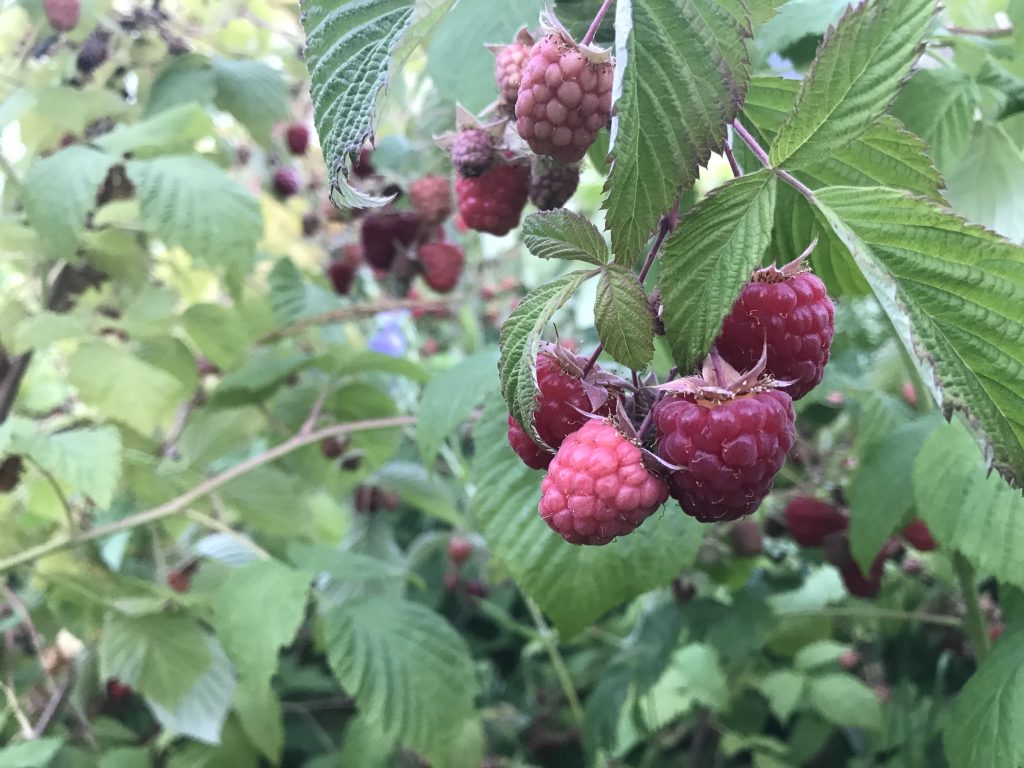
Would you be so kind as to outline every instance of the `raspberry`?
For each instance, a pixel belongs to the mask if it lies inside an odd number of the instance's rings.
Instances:
[[[805,547],[820,547],[828,535],[846,530],[849,523],[847,515],[833,505],[818,499],[806,496],[797,496],[792,498],[785,509],[784,516],[789,533],[798,544]]]
[[[89,75],[107,60],[109,53],[109,44],[110,34],[106,29],[96,28],[85,40],[76,58],[76,66],[79,72],[85,75]]]
[[[873,561],[866,576],[851,556],[839,565],[840,574],[848,592],[855,597],[864,598],[872,598],[878,595],[881,589],[881,584],[884,573],[884,565],[887,558],[885,551],[878,553]]]
[[[529,199],[539,210],[550,210],[562,207],[572,196],[576,190],[580,179],[579,169],[574,166],[554,166],[545,170],[539,171],[535,170],[531,177],[529,191]]]
[[[536,379],[539,393],[533,417],[537,432],[541,439],[553,449],[557,449],[567,436],[576,431],[588,421],[588,417],[579,411],[592,412],[603,416],[611,413],[611,400],[606,402],[595,409],[580,379],[570,370],[548,349],[538,354],[536,361]],[[586,360],[563,349],[558,352],[567,358],[569,363],[580,369],[585,366]]]
[[[321,439],[319,446],[322,454],[327,459],[332,460],[340,457],[345,451],[347,447],[347,439],[339,437],[329,437]]]
[[[361,236],[365,259],[375,269],[387,271],[392,265],[397,254],[397,247],[411,247],[418,238],[420,230],[420,221],[416,214],[405,212],[367,215],[362,221]]]
[[[503,47],[496,53],[495,76],[499,92],[499,100],[502,106],[514,110],[522,80],[524,66],[529,57],[531,46],[517,42]]]
[[[301,187],[301,179],[296,168],[287,166],[278,168],[274,173],[272,179],[273,190],[280,198],[287,198],[297,193]]]
[[[572,163],[581,160],[599,131],[610,119],[614,64],[610,61],[597,61],[559,34],[549,34],[535,45],[525,66],[515,108],[518,133],[537,154],[548,155],[563,163]]]
[[[591,420],[565,439],[555,456],[543,481],[539,513],[547,524],[569,542],[575,544],[602,545],[631,532],[664,503],[668,496],[668,488],[665,482],[651,474],[644,466],[640,449],[624,437],[611,425],[599,420]]]
[[[473,128],[461,131],[454,137],[451,148],[451,157],[453,165],[460,176],[471,178],[479,177],[489,170],[495,162],[495,145],[492,136],[482,129]]]
[[[375,174],[375,169],[371,161],[372,150],[368,147],[364,147],[360,150],[357,160],[353,163],[352,172],[357,178],[366,178]]]
[[[293,123],[286,128],[285,135],[286,143],[290,152],[294,155],[304,155],[307,150],[310,138],[310,132],[308,126],[302,123]]]
[[[901,532],[901,536],[912,546],[916,549],[925,552],[936,550],[937,546],[929,528],[923,520],[915,519],[904,528]]]
[[[447,293],[454,289],[462,273],[464,262],[464,255],[462,250],[459,246],[449,243],[428,243],[420,246],[418,250],[418,256],[425,280],[431,289],[439,293]]]
[[[0,462],[0,493],[8,493],[12,491],[16,488],[23,470],[23,461],[20,456],[12,455]]]
[[[529,436],[519,425],[510,414],[507,419],[508,427],[507,438],[510,445],[526,466],[532,469],[547,469],[553,458],[553,455],[535,444]]]
[[[466,562],[472,554],[473,548],[473,544],[469,539],[459,536],[453,536],[449,541],[447,550],[449,559],[457,566],[460,566]]]
[[[484,599],[489,595],[489,589],[487,584],[480,580],[474,579],[470,580],[467,580],[464,586],[465,591],[468,596]]]
[[[655,406],[654,421],[658,434],[658,454],[666,462],[683,467],[669,475],[670,492],[686,513],[703,522],[734,520],[754,512],[771,489],[775,476],[782,466],[795,438],[794,414],[790,397],[781,391],[773,390],[753,393],[716,403],[679,397],[668,397]]]
[[[354,506],[356,511],[365,514],[375,512],[382,509],[392,511],[398,509],[401,503],[400,498],[396,493],[385,491],[377,487],[364,485],[360,485],[355,489]]]
[[[177,569],[169,571],[166,578],[166,583],[173,591],[181,593],[186,592],[191,588],[191,576],[190,569]]]
[[[80,0],[43,0],[43,9],[50,25],[56,32],[66,32],[77,26],[80,16]]]
[[[452,206],[450,182],[448,178],[443,176],[427,176],[411,183],[409,187],[409,196],[413,208],[423,221],[429,224],[439,224],[448,218],[452,211]]]
[[[311,237],[317,233],[321,227],[321,218],[316,212],[310,211],[303,215],[302,220],[302,233],[304,237]]]
[[[791,276],[773,267],[756,272],[751,282],[746,285],[725,321],[716,345],[723,358],[738,368],[750,367],[758,360],[767,343],[767,371],[780,381],[791,381],[795,383],[782,388],[795,400],[801,398],[821,382],[834,334],[834,309],[823,282],[811,272],[800,272]]]
[[[129,686],[116,679],[107,680],[106,687],[106,692],[108,700],[112,703],[117,704],[125,701],[133,695],[133,689]]]
[[[747,519],[738,521],[729,528],[728,535],[729,541],[734,554],[738,557],[754,557],[761,554],[763,550],[763,534],[760,526],[756,521]]]
[[[459,211],[466,225],[477,231],[497,235],[505,235],[519,224],[520,216],[527,201],[529,180],[529,168],[523,165],[498,165],[479,178],[460,177],[455,180]]]

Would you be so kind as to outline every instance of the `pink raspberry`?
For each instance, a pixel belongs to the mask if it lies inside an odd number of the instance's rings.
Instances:
[[[429,224],[439,224],[449,217],[452,210],[451,187],[450,179],[445,176],[434,175],[424,177],[412,182],[409,186],[409,197],[413,208],[423,221]]]
[[[823,282],[811,272],[801,272],[789,277],[773,267],[756,272],[751,282],[745,286],[725,321],[716,345],[722,357],[735,367],[745,370],[757,362],[767,343],[767,371],[780,381],[795,381],[784,389],[794,400],[800,399],[820,383],[829,355],[834,333],[834,307]]]
[[[521,43],[513,43],[502,48],[496,55],[495,76],[499,92],[499,98],[502,104],[514,109],[522,80],[522,75],[524,66],[529,57],[531,47]]]
[[[74,29],[78,24],[80,17],[80,0],[43,0],[42,6],[50,26],[57,32],[65,32]]]
[[[540,210],[550,210],[562,207],[572,197],[576,190],[580,179],[579,169],[575,166],[554,166],[544,170],[536,169],[531,176],[529,191],[529,200]]]
[[[459,212],[466,225],[477,231],[497,235],[505,235],[518,225],[528,197],[529,169],[526,165],[497,165],[478,178],[458,177],[456,181],[456,192]]]
[[[664,460],[682,468],[669,476],[670,492],[686,513],[703,522],[738,519],[755,511],[768,493],[795,439],[795,417],[790,396],[778,390],[756,392],[717,403],[680,397],[667,397],[656,406],[654,420],[658,434],[658,454]]]
[[[640,449],[624,437],[610,424],[592,419],[565,439],[551,463],[543,481],[539,511],[546,524],[572,544],[604,545],[615,538],[630,533],[663,504],[668,496],[668,487],[664,481],[650,473],[644,465]]]
[[[275,170],[272,179],[272,185],[275,193],[282,198],[287,198],[297,193],[301,188],[301,178],[297,169],[289,166],[283,166]]]
[[[458,174],[463,177],[474,178],[482,175],[493,166],[495,159],[495,146],[493,137],[484,130],[477,128],[471,128],[460,132],[454,137],[451,147],[451,156],[452,162]]]
[[[601,129],[610,119],[614,66],[610,60],[598,61],[558,34],[549,34],[534,46],[524,69],[515,109],[518,133],[537,154],[550,156],[563,163],[572,163],[581,160]]]
[[[304,155],[307,151],[310,139],[310,131],[308,126],[303,123],[292,123],[285,129],[285,140],[290,152],[294,155]]]

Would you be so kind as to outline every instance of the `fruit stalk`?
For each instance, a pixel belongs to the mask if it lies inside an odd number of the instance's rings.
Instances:
[[[602,5],[580,43],[583,47],[592,43],[601,24],[607,12],[612,4],[612,0],[604,0]]]
[[[793,176],[790,172],[780,168],[773,168],[771,161],[767,152],[757,141],[755,137],[736,119],[732,125],[736,133],[762,164],[765,168],[772,169],[777,176],[801,194],[807,200],[812,202],[816,199],[812,190]]]

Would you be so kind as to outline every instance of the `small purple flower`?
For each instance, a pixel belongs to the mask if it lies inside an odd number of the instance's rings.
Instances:
[[[368,345],[369,349],[378,353],[394,357],[402,357],[408,349],[408,342],[400,327],[396,324],[387,324],[379,329],[371,338]]]

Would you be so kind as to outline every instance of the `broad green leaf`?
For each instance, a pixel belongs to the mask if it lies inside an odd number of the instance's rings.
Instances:
[[[154,758],[153,751],[147,747],[118,747],[104,752],[98,763],[97,768],[151,768]]]
[[[694,184],[698,170],[725,142],[727,125],[736,117],[745,94],[750,71],[746,41],[751,35],[749,23],[735,0],[723,3],[712,0],[620,0],[616,6],[616,68],[613,98],[616,111],[610,148],[614,161],[606,186],[607,228],[611,231],[612,249],[617,261],[629,266],[636,260],[661,216],[672,208],[684,187]]]
[[[569,544],[547,527],[537,510],[540,494],[539,475],[524,466],[507,445],[505,420],[500,407],[490,407],[475,432],[476,457],[471,470],[476,490],[473,505],[491,552],[511,574],[519,587],[550,617],[564,639],[570,639],[612,609],[649,590],[665,584],[695,561],[705,528],[671,504],[654,513],[638,530],[603,547],[579,547]]]
[[[581,271],[569,273],[535,289],[525,296],[503,325],[500,332],[501,355],[498,365],[502,395],[511,415],[532,437],[536,437],[532,417],[536,401],[536,388],[534,364],[542,333],[553,316],[572,296],[585,281],[597,274],[597,270]]]
[[[597,227],[586,217],[563,208],[550,211],[538,212],[527,217],[522,226],[523,241],[530,253],[539,258],[549,259],[553,258],[584,261],[599,266],[605,264],[609,258],[608,246]]]
[[[89,327],[92,311],[73,311],[66,313],[43,311],[24,319],[13,328],[11,334],[5,338],[5,347],[8,353],[19,354],[35,349],[42,349],[58,341],[83,337],[89,334]]]
[[[497,355],[494,349],[487,349],[466,359],[431,379],[423,391],[419,406],[419,418],[417,424],[417,441],[425,464],[432,465],[440,446],[466,419],[475,407],[497,388],[496,371]]]
[[[288,546],[288,557],[298,567],[308,571],[327,574],[338,581],[357,581],[387,579],[405,579],[408,570],[397,562],[381,559],[355,551],[345,551],[339,548],[325,545],[307,544],[295,542]]]
[[[892,113],[930,146],[931,154],[940,170],[949,173],[961,159],[970,141],[975,109],[980,99],[977,87],[968,75],[958,68],[945,67],[936,69],[919,69],[904,87],[892,108]]]
[[[300,317],[305,309],[307,301],[306,288],[301,275],[292,260],[288,258],[282,258],[277,261],[268,276],[269,294],[268,299],[272,307],[275,319],[279,327],[283,327],[292,323]]]
[[[130,617],[111,612],[107,614],[99,647],[100,675],[106,680],[115,678],[137,690],[151,702],[171,708],[177,707],[199,678],[211,667],[212,659],[205,633],[195,620],[185,615],[168,613]]]
[[[123,124],[96,140],[96,145],[109,152],[116,154],[150,155],[171,152],[189,151],[199,139],[213,134],[214,128],[210,115],[196,103],[188,103],[168,109],[140,122],[132,124]]]
[[[913,491],[918,513],[926,522],[940,546],[961,552],[981,573],[994,575],[1003,582],[1024,588],[1024,560],[1020,556],[1024,543],[1024,498],[1001,479],[988,473],[982,456],[968,431],[958,419],[935,431],[923,446],[913,468]]]
[[[648,695],[657,700],[659,692],[668,693],[669,708],[682,712],[688,710],[693,703],[698,703],[716,712],[724,709],[729,697],[729,684],[718,657],[713,648],[702,644],[688,644],[676,651],[665,673]],[[659,712],[657,718],[649,723],[653,728],[667,723],[664,710]]]
[[[780,130],[769,156],[775,166],[801,167],[827,158],[836,150],[862,134],[885,112],[896,96],[902,79],[909,74],[936,10],[935,0],[871,0],[848,11],[822,47],[808,76],[803,82],[793,113]]]
[[[768,675],[758,683],[758,689],[765,697],[773,713],[782,723],[786,723],[799,706],[804,695],[808,680],[804,674],[790,669],[778,669]]]
[[[32,164],[24,179],[23,203],[30,222],[54,256],[69,259],[75,255],[79,235],[84,229],[88,213],[95,207],[97,192],[117,158],[86,146],[72,145]]]
[[[38,432],[34,428],[29,432],[17,435],[10,446],[11,450],[26,455],[63,485],[69,495],[80,494],[89,498],[99,507],[109,507],[121,476],[122,464],[122,449],[120,433],[113,425],[94,428],[77,428],[51,434]]]
[[[311,521],[311,512],[304,498],[303,488],[297,478],[273,466],[265,466],[240,476],[224,486],[220,492],[225,503],[236,510],[246,522],[262,532],[272,535],[287,536],[301,535],[307,531]]]
[[[881,731],[883,726],[882,709],[879,700],[872,689],[855,677],[843,674],[830,674],[817,678],[812,678],[809,683],[807,693],[807,700],[810,707],[835,725],[845,728],[862,728],[874,731]]]
[[[263,560],[232,569],[211,598],[212,617],[211,622],[224,649],[233,662],[241,677],[253,685],[268,683],[277,668],[279,650],[291,642],[304,617],[310,580],[309,575],[272,560]]]
[[[1024,154],[1000,126],[978,124],[964,157],[949,173],[947,197],[952,208],[972,222],[984,225],[1016,243],[1024,243],[1024,218],[1020,215],[1024,207]]]
[[[600,339],[606,350],[616,361],[633,370],[642,371],[652,362],[654,352],[654,334],[653,317],[647,296],[636,275],[629,269],[616,263],[604,268],[597,289],[595,305],[595,324]]]
[[[959,409],[968,412],[972,428],[996,467],[1010,482],[1019,483],[1024,475],[1024,339],[1019,331],[1024,300],[1024,250],[923,200],[913,198],[895,190],[832,188],[817,193],[819,210],[845,244],[920,371],[948,415]]]
[[[851,510],[850,543],[852,553],[864,573],[869,572],[871,563],[890,536],[908,522],[913,505],[913,487],[907,480],[912,472],[915,460],[925,441],[942,421],[936,413],[933,417],[920,419],[873,442],[859,458],[858,465],[847,492]]]
[[[250,338],[249,333],[240,314],[227,307],[215,304],[195,304],[188,309],[182,317],[183,326],[202,354],[210,361],[223,370],[231,370],[243,364],[249,356]]]
[[[836,23],[850,4],[850,0],[790,0],[783,5],[779,13],[759,30],[756,41],[758,48],[767,52],[780,52],[807,37],[824,35],[830,27]]]
[[[1024,765],[1024,741],[1020,737],[1024,724],[1024,624],[1017,622],[1011,624],[984,662],[957,695],[944,736],[945,749],[951,766],[969,766],[973,768],[1007,768]]]
[[[180,245],[197,258],[213,264],[244,266],[255,252],[256,243],[262,232],[262,217],[257,200],[243,187],[220,168],[201,158],[190,156],[168,156],[147,160],[133,160],[126,163],[127,174],[136,188],[144,225],[169,245]]]
[[[230,60],[218,57],[211,61],[216,92],[215,103],[221,109],[230,113],[249,130],[253,137],[263,145],[268,146],[271,138],[271,129],[289,116],[290,111],[286,86],[281,72],[259,61],[245,60]]]
[[[90,342],[79,347],[69,360],[68,382],[77,389],[82,401],[96,409],[103,416],[123,423],[144,435],[150,434],[174,414],[176,408],[188,394],[181,382],[168,371],[145,362],[125,348],[101,342]]]
[[[304,367],[309,363],[309,359],[298,351],[278,347],[257,349],[241,367],[224,376],[216,391],[217,396],[251,394],[255,394],[257,400],[262,400],[263,396],[290,376]]]
[[[253,743],[273,765],[280,764],[284,745],[284,724],[281,704],[272,686],[268,683],[255,685],[243,679],[236,690],[234,706],[240,725]]]
[[[47,768],[63,745],[65,739],[58,737],[49,737],[10,745],[0,748],[0,768]]]
[[[823,640],[811,643],[800,650],[794,658],[794,665],[799,669],[806,672],[838,662],[844,653],[849,650],[850,646],[831,640]]]
[[[393,598],[379,597],[346,601],[330,608],[322,616],[323,637],[329,663],[339,682],[359,702],[360,714],[391,739],[430,757],[444,755],[451,740],[458,736],[464,721],[476,719],[474,704],[477,686],[473,661],[461,636],[439,615],[424,605]]]
[[[206,57],[194,54],[187,54],[175,58],[163,69],[154,81],[145,104],[145,116],[150,117],[166,110],[185,104],[193,103],[201,105],[212,104],[217,94],[217,88],[210,60]]]
[[[382,489],[398,493],[402,500],[428,514],[452,525],[458,525],[460,518],[456,510],[452,492],[441,477],[436,474],[431,474],[423,465],[412,462],[400,461],[393,461],[376,470],[370,477],[368,482]]]
[[[663,248],[659,283],[661,288],[666,336],[680,370],[688,371],[703,358],[720,331],[722,322],[769,245],[776,197],[776,179],[767,171],[763,171],[733,180],[714,191],[686,214]]]

